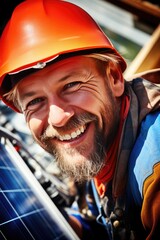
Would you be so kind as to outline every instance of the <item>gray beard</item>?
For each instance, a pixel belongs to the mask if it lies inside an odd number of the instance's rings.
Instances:
[[[89,180],[96,176],[103,167],[105,163],[105,151],[103,146],[98,143],[97,148],[97,150],[90,154],[90,156],[83,161],[79,163],[74,163],[74,157],[72,157],[73,153],[73,151],[75,155],[77,150],[79,155],[81,153],[83,156],[83,150],[85,149],[72,149],[67,151],[67,154],[70,154],[71,158],[71,162],[70,160],[69,162],[65,160],[65,154],[62,155],[62,154],[51,146],[48,149],[50,153],[54,156],[56,163],[57,161],[58,166],[64,174],[66,174],[77,182],[83,182],[87,180]]]
[[[85,152],[85,149],[90,148],[90,147],[87,143],[84,145],[75,149],[63,149],[58,148],[55,144],[52,144],[52,136],[47,136],[47,129],[46,131],[41,138],[41,141],[45,147],[43,148],[49,153],[54,156],[55,162],[56,160],[58,166],[63,173],[78,182],[83,182],[87,180],[89,180],[96,176],[101,169],[102,169],[105,164],[106,154],[105,140],[103,136],[104,136],[104,130],[100,131],[98,127],[97,119],[93,118],[93,116],[89,115],[83,116],[82,120],[81,118],[71,121],[70,126],[73,125],[75,126],[80,124],[80,121],[86,121],[84,119],[87,119],[94,120],[96,127],[97,130],[95,134],[94,147],[95,150],[86,158],[83,157],[83,152]],[[78,157],[82,156],[83,161],[76,161],[76,157],[78,154]],[[68,157],[69,155],[71,160],[67,161],[66,162],[66,157],[65,159],[66,153]],[[66,126],[66,128],[69,128],[69,126]]]

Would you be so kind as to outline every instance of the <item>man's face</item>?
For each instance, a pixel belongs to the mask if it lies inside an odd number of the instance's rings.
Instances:
[[[69,58],[51,65],[23,79],[18,86],[18,98],[25,115],[26,121],[35,140],[46,150],[53,155],[63,171],[73,177],[78,181],[86,180],[95,176],[104,165],[106,157],[106,151],[112,142],[117,130],[119,121],[119,106],[110,86],[109,81],[104,74],[104,69],[102,74],[99,67],[97,67],[95,59],[80,56]]]

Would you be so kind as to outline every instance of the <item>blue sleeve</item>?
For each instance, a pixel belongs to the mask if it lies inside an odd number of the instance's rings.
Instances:
[[[108,234],[104,226],[103,225],[98,223],[96,219],[99,214],[94,198],[92,191],[91,182],[87,182],[86,185],[86,190],[85,194],[86,202],[86,211],[82,214],[79,210],[79,206],[78,208],[77,202],[73,203],[72,207],[73,208],[68,211],[68,214],[74,216],[81,224],[83,231],[83,236],[81,240],[105,240],[109,239],[108,236]]]
[[[83,229],[83,233],[82,238],[81,240],[109,240],[107,232],[104,227],[103,225],[98,224],[96,220],[94,219],[87,219],[83,217],[80,213],[76,213],[78,214],[71,214],[78,219],[81,224]]]
[[[156,164],[160,162],[160,112],[158,111],[148,115],[143,121],[140,128],[138,137],[136,141],[130,157],[129,163],[129,167],[128,188],[134,200],[137,205],[141,206],[143,199],[143,189],[145,180],[153,173],[153,169]]]

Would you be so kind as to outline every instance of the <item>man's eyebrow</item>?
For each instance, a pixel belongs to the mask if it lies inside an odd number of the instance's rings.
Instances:
[[[81,73],[80,75],[79,71],[73,71],[69,73],[63,77],[58,80],[60,82],[66,81],[68,79],[74,76],[74,77],[78,76],[79,77],[83,74]],[[28,97],[30,97],[34,96],[37,92],[38,91],[31,90],[26,92],[24,90],[24,93],[20,94],[20,99],[22,100]]]
[[[26,92],[25,92],[21,94],[20,95],[20,99],[23,100],[26,98],[34,96],[36,93],[36,91],[32,91],[34,90]]]
[[[80,72],[78,71],[73,71],[63,77],[59,79],[59,82],[62,82],[74,76],[74,77],[78,76],[79,77],[80,76]],[[81,73],[81,75],[82,75],[82,74]]]

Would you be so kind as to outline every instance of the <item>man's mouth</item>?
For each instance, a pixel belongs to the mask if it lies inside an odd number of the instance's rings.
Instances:
[[[78,128],[69,134],[59,135],[56,136],[57,139],[61,141],[67,141],[75,139],[79,137],[80,137],[81,134],[83,134],[87,127],[88,126],[84,125],[79,127]]]

